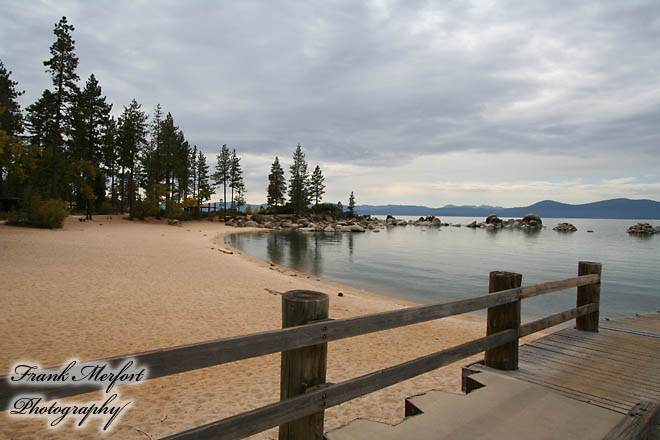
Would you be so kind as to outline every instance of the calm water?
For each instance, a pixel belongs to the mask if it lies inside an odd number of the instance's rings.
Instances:
[[[445,227],[438,229],[407,226],[388,228],[378,233],[319,233],[275,232],[232,235],[229,239],[233,245],[254,257],[359,288],[424,303],[454,300],[487,293],[489,271],[498,270],[522,273],[524,285],[577,276],[577,261],[594,261],[603,263],[601,294],[601,317],[612,317],[660,310],[660,235],[645,237],[629,235],[624,231],[637,221],[629,220],[571,219],[544,219],[547,230],[531,233],[515,230],[490,231],[483,229]],[[523,301],[523,320],[558,312],[575,306],[575,288]],[[568,221],[579,229],[573,233],[558,233],[550,229],[560,221]],[[442,221],[465,224],[475,218],[447,217]],[[659,221],[649,221],[656,226]]]

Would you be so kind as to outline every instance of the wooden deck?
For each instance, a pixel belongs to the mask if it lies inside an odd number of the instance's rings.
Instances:
[[[645,315],[601,321],[599,332],[588,332],[567,328],[520,346],[519,369],[514,371],[494,370],[475,363],[467,368],[472,371],[495,371],[502,374],[546,387],[566,396],[626,415],[639,401],[660,402],[660,312]]]

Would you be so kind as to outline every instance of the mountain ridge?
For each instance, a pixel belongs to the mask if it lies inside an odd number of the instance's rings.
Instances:
[[[385,215],[401,215],[426,216],[430,215],[443,216],[480,217],[495,214],[501,217],[521,217],[530,213],[549,218],[590,218],[613,219],[660,219],[660,202],[647,199],[616,198],[581,204],[569,204],[551,200],[543,200],[528,206],[507,208],[484,205],[465,205],[461,206],[453,205],[446,205],[440,208],[432,208],[420,205],[357,205],[355,209],[358,214]]]

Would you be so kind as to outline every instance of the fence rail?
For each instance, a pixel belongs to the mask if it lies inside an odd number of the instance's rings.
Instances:
[[[148,368],[148,380],[263,355],[324,345],[328,342],[485,309],[489,309],[488,334],[482,338],[395,366],[336,384],[326,384],[305,390],[301,394],[276,403],[167,437],[167,439],[240,438],[320,412],[328,408],[430,371],[483,351],[497,362],[504,360],[506,368],[517,368],[517,353],[518,339],[575,318],[579,329],[597,332],[599,304],[601,264],[580,262],[577,277],[520,287],[521,275],[497,272],[516,287],[501,289],[491,275],[490,294],[449,302],[418,306],[356,317],[322,321],[281,329],[90,361],[84,364],[106,363],[115,366],[130,360]],[[520,300],[575,287],[578,291],[577,307],[520,326]],[[11,385],[8,375],[0,377],[0,410],[8,410],[14,396],[25,392],[42,394],[47,400],[76,395],[98,390],[100,386],[86,386],[74,385],[33,387]],[[491,321],[501,323],[506,314],[514,319],[502,328],[493,327]],[[44,373],[61,371],[65,365],[42,370]],[[282,301],[286,308],[286,293]],[[324,368],[322,382],[326,382]]]

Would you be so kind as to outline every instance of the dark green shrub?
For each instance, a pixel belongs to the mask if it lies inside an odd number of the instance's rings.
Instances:
[[[166,201],[165,216],[170,219],[181,219],[183,211],[182,204],[170,199]]]
[[[67,217],[69,213],[64,202],[60,200],[51,199],[45,202],[39,202],[35,205],[34,202],[31,207],[30,217],[28,218],[29,224],[36,227],[53,229],[62,227],[63,220]]]

